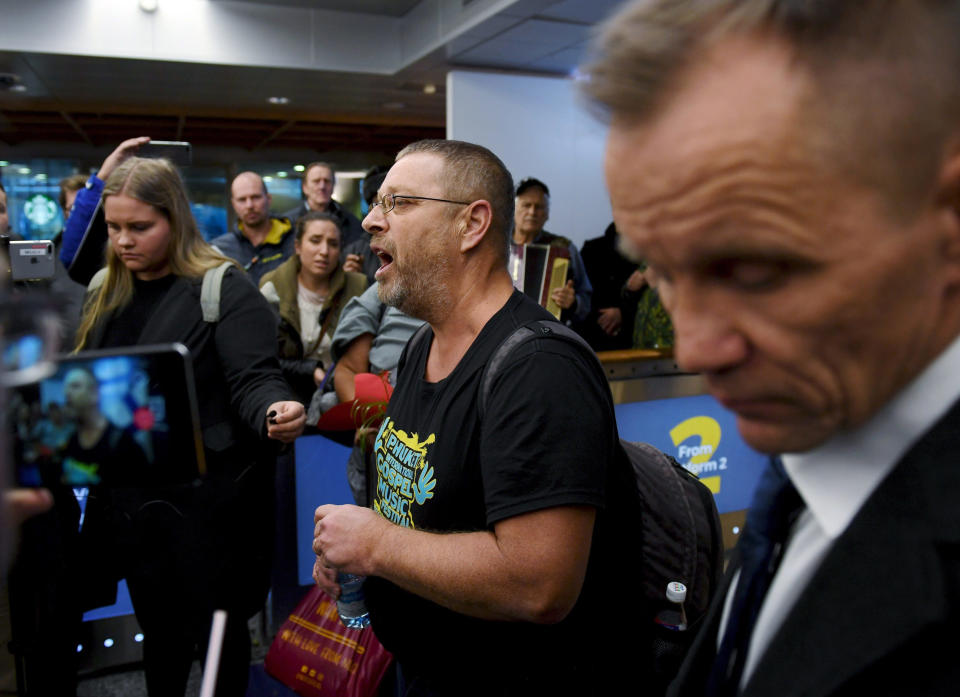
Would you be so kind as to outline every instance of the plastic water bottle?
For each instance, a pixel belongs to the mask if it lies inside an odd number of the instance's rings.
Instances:
[[[670,605],[670,609],[662,611],[658,614],[655,621],[659,624],[673,631],[685,631],[687,628],[687,620],[684,606],[687,590],[685,585],[679,582],[672,582],[667,585],[665,596]]]
[[[688,647],[691,637],[686,630],[688,625],[684,607],[687,591],[685,585],[679,582],[670,582],[667,586],[665,596],[667,602],[654,619],[655,627],[653,641],[654,673],[662,682],[664,689],[676,674]]]
[[[341,622],[345,627],[353,629],[362,629],[371,625],[363,591],[364,576],[340,572],[337,579],[341,589],[341,593],[337,601],[337,607]]]

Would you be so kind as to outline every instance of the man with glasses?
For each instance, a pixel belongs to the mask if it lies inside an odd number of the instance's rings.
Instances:
[[[454,141],[419,141],[400,151],[364,224],[382,264],[377,274],[380,298],[430,325],[409,341],[398,370],[398,383],[374,443],[377,476],[372,509],[349,506],[320,506],[316,514],[314,579],[329,592],[337,595],[336,571],[366,575],[366,599],[375,633],[397,659],[407,695],[608,694],[644,667],[620,654],[632,645],[615,639],[621,626],[637,633],[636,555],[627,554],[637,503],[628,464],[614,457],[616,438],[612,401],[604,378],[577,349],[562,342],[530,342],[509,355],[487,391],[482,413],[479,406],[483,368],[502,341],[524,322],[553,318],[513,286],[506,266],[513,214],[513,189],[510,174],[496,156],[480,146]]]

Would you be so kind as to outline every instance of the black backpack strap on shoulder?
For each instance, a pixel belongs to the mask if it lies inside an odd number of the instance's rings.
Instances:
[[[406,348],[408,353],[418,347],[425,339],[425,335],[431,328],[429,324],[425,322],[414,332],[408,341]]]
[[[410,337],[401,353],[396,370],[397,374],[404,364],[408,356],[422,344],[426,339],[427,332],[432,330],[428,322],[424,322]]]
[[[480,418],[483,418],[487,401],[494,381],[501,371],[504,364],[511,354],[528,341],[539,339],[559,340],[577,346],[583,354],[588,354],[597,369],[603,374],[603,369],[592,348],[579,334],[557,321],[556,320],[532,320],[519,326],[498,345],[484,367],[482,372],[478,406]]]

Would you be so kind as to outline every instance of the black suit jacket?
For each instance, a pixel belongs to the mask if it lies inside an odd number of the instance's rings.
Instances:
[[[879,696],[960,695],[960,641],[957,637],[960,591],[960,401],[896,464],[833,546],[771,642],[742,693],[743,697],[835,696]],[[717,634],[726,587],[736,566],[732,564],[727,579],[668,694],[674,697],[701,695],[716,650]]]

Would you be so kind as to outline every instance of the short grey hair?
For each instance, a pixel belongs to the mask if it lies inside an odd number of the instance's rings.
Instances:
[[[452,199],[467,201],[485,200],[490,203],[492,211],[491,232],[502,237],[501,252],[505,264],[512,235],[514,213],[514,193],[512,176],[502,161],[493,152],[482,146],[457,140],[428,139],[409,144],[396,155],[396,162],[408,155],[416,153],[429,153],[441,157],[444,162],[444,181],[447,187],[446,196]]]
[[[960,124],[960,1],[956,0],[864,0],[858,3],[835,0],[634,0],[604,23],[595,38],[591,58],[584,68],[583,92],[604,112],[644,123],[666,105],[686,70],[713,44],[735,36],[769,37],[788,46],[797,65],[808,72],[815,86],[802,107],[804,122],[813,125],[807,134],[808,145],[835,169],[883,192],[896,210],[905,214],[916,208],[934,184],[946,144]]]

